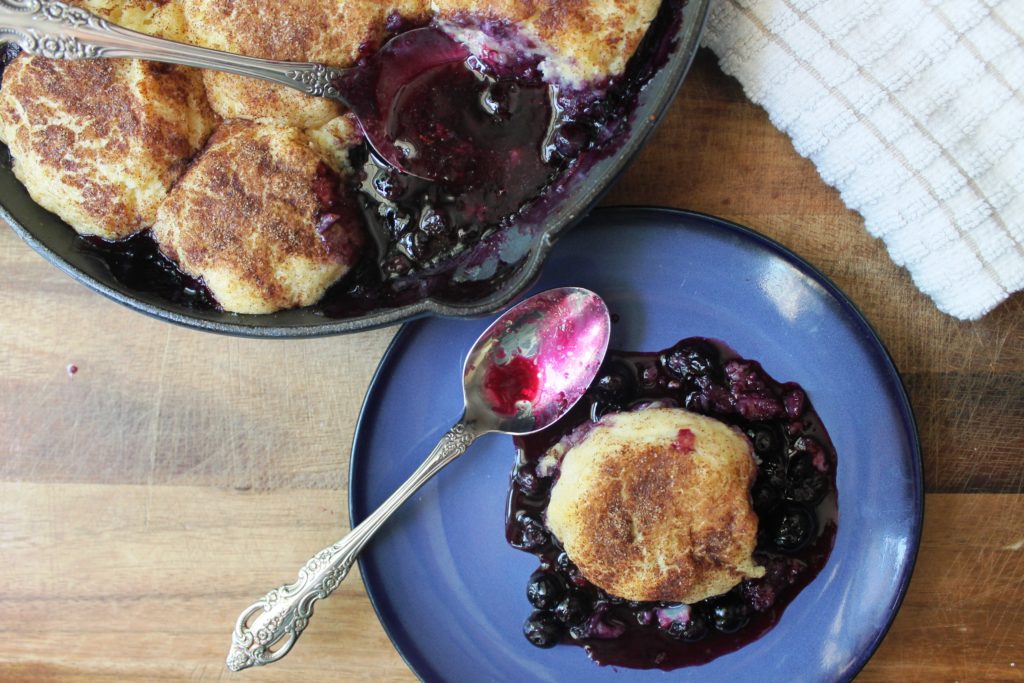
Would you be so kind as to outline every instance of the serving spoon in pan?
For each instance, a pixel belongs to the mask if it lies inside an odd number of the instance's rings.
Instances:
[[[269,60],[238,55],[146,35],[117,26],[89,12],[56,0],[0,0],[0,39],[17,43],[25,52],[53,59],[131,58],[176,64],[252,77],[289,87],[311,96],[335,99],[356,115],[367,140],[378,156],[400,171],[423,178],[464,184],[472,181],[476,172],[502,162],[528,132],[516,124],[514,111],[488,99],[486,80],[465,63],[471,53],[461,44],[437,28],[427,27],[401,33],[354,67],[339,69],[322,64]],[[538,101],[551,115],[550,92]],[[465,97],[476,86],[481,97]],[[438,112],[447,112],[441,125],[438,121]]]

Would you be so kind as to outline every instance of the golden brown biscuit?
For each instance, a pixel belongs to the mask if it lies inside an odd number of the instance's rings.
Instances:
[[[161,206],[153,232],[164,253],[177,262],[184,272],[203,280],[219,304],[227,311],[242,313],[266,313],[315,303],[355,262],[363,241],[362,226],[351,197],[302,132],[292,127],[276,127],[235,120],[219,127],[204,151]]]
[[[0,92],[0,140],[8,145],[14,159],[14,171],[37,203],[60,216],[80,233],[112,239],[123,238],[152,224],[160,203],[217,122],[206,101],[198,71],[148,62],[124,60],[60,61],[22,55],[6,68]]]
[[[677,408],[652,407],[643,410],[606,416],[578,443],[565,450],[558,481],[553,487],[546,522],[586,578],[611,594],[630,600],[692,603],[726,592],[745,578],[763,576],[764,569],[755,565],[752,558],[759,521],[752,509],[749,492],[757,473],[750,441],[722,422]]]
[[[83,8],[114,23],[129,29],[150,35],[155,35],[175,40],[183,40],[185,29],[184,15],[178,0],[69,0],[69,4]]]
[[[338,66],[349,66],[364,52],[376,48],[383,38],[388,17],[394,10],[408,16],[423,15],[424,4],[415,0],[393,0],[389,2],[374,0],[278,0],[272,3],[261,0],[181,0],[187,21],[187,41],[198,45],[251,56],[280,60],[320,62]],[[321,98],[311,98],[286,87],[213,71],[204,75],[212,107],[225,118],[242,118],[280,125],[292,125],[307,129],[321,127],[342,111],[337,103]]]
[[[659,8],[662,0],[499,0],[495,2],[483,2],[479,0],[430,0],[431,8],[440,19],[448,21],[447,27],[476,54],[480,54],[489,46],[501,52],[509,48],[506,39],[499,39],[471,28],[485,19],[512,22],[512,47],[543,56],[541,68],[547,80],[577,89],[622,73],[629,59],[633,55]],[[466,25],[469,29],[456,28],[455,24]]]

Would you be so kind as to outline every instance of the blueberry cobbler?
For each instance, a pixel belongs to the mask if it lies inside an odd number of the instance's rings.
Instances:
[[[436,143],[449,144],[442,130],[467,118],[495,152],[492,158],[467,166],[475,151],[454,145],[430,181],[394,171],[370,153],[355,119],[335,101],[308,97],[285,87],[233,75],[130,60],[54,61],[4,50],[0,102],[0,140],[10,149],[14,172],[38,204],[60,216],[81,235],[80,249],[104,262],[122,283],[186,305],[242,313],[262,313],[313,305],[327,315],[347,316],[436,294],[478,296],[458,274],[488,240],[509,229],[544,198],[563,191],[566,180],[622,142],[636,98],[667,52],[684,0],[387,0],[72,0],[76,4],[131,29],[197,45],[271,59],[320,62],[338,66],[365,65],[389,39],[416,27],[432,26],[462,45],[470,55],[406,89],[401,123],[436,122]],[[465,107],[441,107],[438,102],[465,102]]]
[[[582,646],[599,665],[668,669],[704,663],[757,639],[777,622],[786,606],[822,569],[832,549],[837,521],[836,456],[825,429],[800,385],[772,380],[757,362],[742,358],[720,342],[690,337],[659,353],[610,352],[595,382],[570,414],[547,430],[516,440],[518,456],[511,483],[506,526],[509,544],[537,556],[541,564],[526,583],[524,636],[541,649],[561,643]]]

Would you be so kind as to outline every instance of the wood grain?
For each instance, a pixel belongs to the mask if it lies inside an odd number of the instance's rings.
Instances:
[[[296,563],[336,537],[346,518],[347,460],[356,417],[370,377],[394,330],[309,341],[255,341],[212,336],[153,321],[93,294],[45,262],[7,230],[0,230],[0,631],[0,681],[207,680],[232,677],[222,667],[233,619],[259,592],[290,578]],[[894,627],[859,679],[866,681],[1024,681],[1024,362],[1024,297],[1016,296],[978,323],[960,323],[935,310],[816,172],[703,51],[687,83],[656,136],[607,199],[609,204],[658,204],[711,212],[750,226],[796,250],[838,283],[871,320],[902,370],[922,434],[927,488],[926,526],[917,571]],[[350,579],[336,596],[322,604],[298,651],[270,669],[244,673],[247,680],[415,681],[384,635],[358,581]]]

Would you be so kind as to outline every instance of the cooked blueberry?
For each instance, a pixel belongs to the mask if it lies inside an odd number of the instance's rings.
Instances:
[[[787,415],[793,419],[800,417],[803,413],[806,405],[806,396],[802,389],[796,386],[789,386],[787,391],[783,396],[783,401]]]
[[[816,521],[814,515],[806,507],[796,504],[788,504],[781,511],[772,528],[771,535],[773,544],[780,550],[784,552],[794,552],[803,548],[812,538],[816,530]]]
[[[731,360],[725,364],[724,370],[729,382],[729,387],[734,394],[745,394],[750,393],[758,395],[768,395],[768,384],[759,364],[753,361],[743,360]]]
[[[588,637],[589,633],[589,630],[585,624],[577,624],[569,627],[568,631],[571,638],[575,640],[581,640]]]
[[[0,66],[5,66],[9,64],[20,54],[21,50],[20,46],[17,43],[11,42],[0,45]]]
[[[386,208],[383,215],[391,238],[396,240],[408,230],[410,220],[408,215],[394,208]]]
[[[748,432],[754,447],[755,452],[759,455],[767,455],[775,452],[778,445],[778,439],[772,430],[764,428]]]
[[[691,411],[704,413],[708,412],[710,405],[708,398],[704,393],[698,390],[690,392],[684,397],[684,407]]]
[[[791,482],[788,491],[787,497],[793,501],[811,505],[815,505],[823,499],[829,491],[830,485],[828,478],[824,475],[816,472],[810,476]]]
[[[571,583],[578,588],[593,587],[583,574],[577,567],[573,567],[565,571]]]
[[[829,468],[829,463],[824,448],[815,438],[808,436],[802,436],[794,442],[794,449],[805,453],[810,464],[819,472],[826,472]]]
[[[390,277],[395,276],[399,276],[407,274],[412,268],[412,263],[404,254],[396,253],[388,257],[381,267],[385,274]]]
[[[423,256],[428,253],[430,245],[430,236],[426,233],[420,230],[418,230],[413,233],[413,250],[419,260],[425,257]]]
[[[420,257],[419,250],[416,243],[414,231],[407,231],[398,236],[396,240],[396,247],[400,249],[404,254],[415,260]]]
[[[558,643],[564,632],[564,627],[550,612],[542,611],[534,611],[525,622],[523,631],[525,636],[530,643],[541,648],[549,648]]]
[[[652,610],[647,609],[643,610],[639,610],[634,612],[635,619],[639,625],[646,626],[652,624],[655,618],[655,614]]]
[[[755,421],[762,421],[777,418],[784,414],[784,409],[781,402],[770,394],[762,392],[733,392],[736,410],[744,419]]]
[[[590,414],[590,418],[592,422],[596,422],[607,413],[620,411],[621,406],[616,403],[608,402],[604,400],[595,400],[591,403]]]
[[[617,397],[621,396],[625,388],[625,381],[621,375],[616,373],[610,373],[599,376],[596,381],[596,386],[599,392],[610,397]]]
[[[398,33],[407,27],[407,21],[397,10],[393,10],[387,17],[384,27],[386,32],[390,34]]]
[[[685,408],[705,414],[715,413],[726,414],[733,412],[734,402],[733,398],[725,388],[706,377],[699,377],[695,382],[698,388],[685,396]]]
[[[597,393],[603,398],[614,400],[621,400],[626,398],[628,393],[633,392],[635,381],[629,369],[617,363],[611,363],[603,367],[594,384]]]
[[[667,352],[663,353],[660,360],[664,368],[679,379],[692,380],[702,376],[713,376],[717,374],[718,362],[718,351],[708,343],[697,341],[692,341],[672,348]]]
[[[558,603],[554,610],[554,613],[558,620],[567,624],[577,624],[581,622],[589,616],[590,607],[584,599],[576,595],[569,595]]]
[[[747,580],[742,584],[744,596],[755,611],[764,612],[771,608],[776,602],[778,595],[778,588],[769,581],[760,580],[756,581]]]
[[[448,230],[448,225],[443,216],[433,211],[426,211],[421,216],[419,224],[420,230],[430,235],[440,235]]]
[[[530,603],[537,609],[550,610],[564,597],[565,588],[561,580],[549,572],[535,572],[531,577],[527,587],[527,597]]]
[[[399,198],[404,190],[399,174],[392,171],[381,171],[374,177],[373,182],[374,189],[385,199],[394,200]]]
[[[809,456],[805,453],[792,448],[788,452],[787,476],[791,479],[799,479],[804,478],[812,474],[816,471],[811,463]]]
[[[546,481],[536,476],[535,470],[532,465],[525,465],[518,469],[515,476],[515,480],[519,487],[526,493],[531,495],[535,495],[541,492],[545,487]]]
[[[497,81],[486,92],[482,101],[486,110],[492,115],[500,117],[508,117],[517,107],[517,102],[520,92],[520,88],[516,83],[507,81]]]
[[[773,458],[766,458],[762,462],[758,479],[768,483],[778,491],[782,492],[786,488],[788,481],[786,466]]]
[[[567,158],[575,157],[588,143],[588,132],[584,126],[572,124],[568,124],[560,127],[554,141],[554,146],[558,153]]]
[[[759,477],[751,492],[751,496],[754,509],[760,515],[769,512],[776,506],[779,501],[780,497],[778,489],[763,477]]]
[[[517,517],[520,527],[513,544],[515,547],[527,550],[535,550],[547,545],[550,539],[550,535],[541,523],[536,519],[531,516],[521,512]]]
[[[558,568],[568,572],[570,570],[576,568],[566,552],[562,551],[556,558],[555,563]]]
[[[698,614],[694,613],[686,622],[676,621],[671,623],[666,631],[668,635],[674,638],[691,642],[697,641],[702,639],[707,635],[708,629],[707,624],[703,617]]]
[[[717,604],[714,608],[712,614],[712,621],[715,628],[719,631],[725,633],[734,633],[740,630],[749,622],[750,614],[749,608],[745,603],[738,601],[728,601]]]

